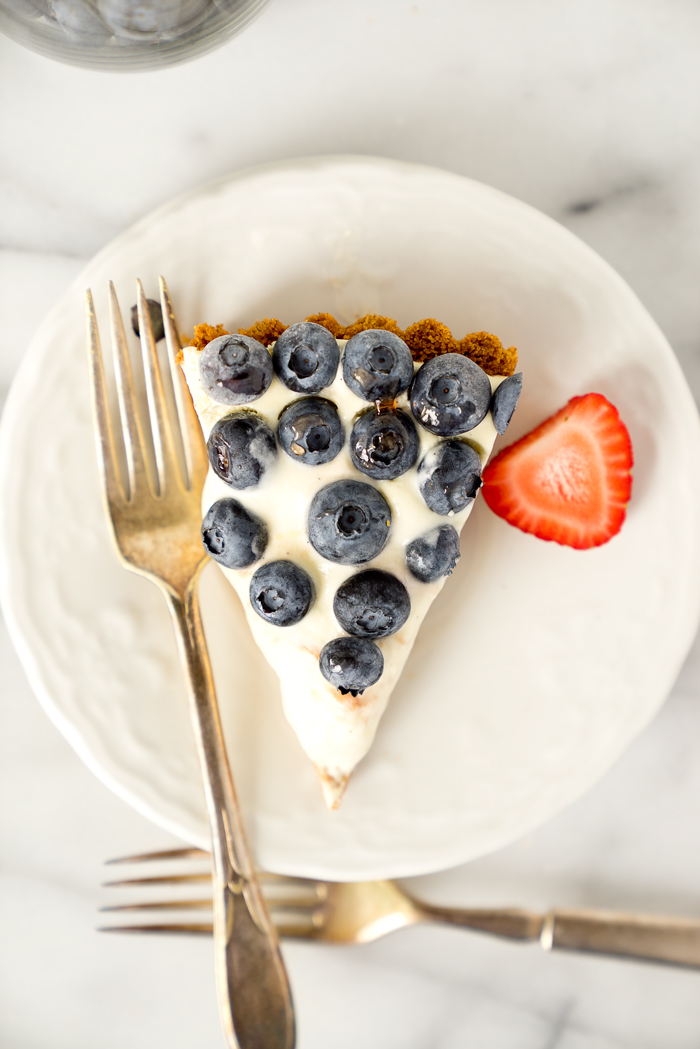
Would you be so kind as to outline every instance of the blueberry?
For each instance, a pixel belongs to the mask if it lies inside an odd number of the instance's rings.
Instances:
[[[466,442],[454,439],[441,442],[428,451],[419,465],[417,473],[420,492],[429,508],[436,513],[443,515],[463,510],[474,498],[481,486],[481,460],[475,449]]]
[[[272,359],[275,373],[283,384],[289,389],[295,392],[311,394],[317,393],[332,383],[336,376],[339,362],[339,349],[336,340],[327,329],[313,322],[303,322],[288,327],[275,343]]]
[[[402,627],[410,614],[411,604],[407,589],[394,575],[382,570],[369,569],[352,576],[339,587],[334,598],[333,609],[338,622],[346,632],[355,636],[374,639],[390,635]]]
[[[451,436],[463,433],[477,426],[487,414],[491,401],[491,385],[485,372],[465,355],[448,353],[434,357],[424,363],[415,375],[410,394],[411,406],[414,416],[429,431],[439,436]]]
[[[229,414],[215,424],[211,431],[207,444],[209,460],[214,472],[224,481],[235,489],[243,489],[257,485],[265,473],[275,462],[277,451],[274,433],[263,419],[251,412],[242,411]]]
[[[389,480],[397,478],[415,464],[419,450],[419,439],[415,425],[408,415],[400,411],[380,411],[371,409],[359,416],[352,429],[350,440],[350,451],[352,462],[359,471],[377,480]]]
[[[407,389],[414,375],[413,360],[407,345],[397,335],[384,330],[372,329],[357,333],[346,345],[343,358],[343,375],[346,385],[358,396],[371,402],[392,400]]]
[[[342,637],[331,641],[325,645],[320,654],[319,663],[321,672],[325,678],[343,694],[357,695],[378,681],[383,671],[384,661],[380,650],[373,642],[363,638],[353,637]]]
[[[277,431],[280,444],[285,452],[296,461],[312,466],[320,465],[331,461],[337,456],[344,444],[344,431],[336,406],[329,401],[318,397],[309,397],[294,401],[281,413]]]
[[[298,623],[306,614],[314,599],[314,587],[310,576],[299,566],[288,560],[279,560],[266,563],[255,572],[251,580],[249,594],[252,607],[265,621],[277,626],[289,626]]]
[[[460,557],[459,536],[456,530],[450,525],[441,525],[409,543],[406,549],[406,565],[414,577],[425,583],[433,582],[452,573]]]
[[[385,499],[375,488],[363,482],[341,479],[326,486],[313,498],[308,517],[308,530],[310,541],[318,553],[332,561],[344,564],[359,564],[367,562],[379,554],[388,540],[391,523],[391,512]]]
[[[268,535],[265,523],[236,500],[231,498],[224,498],[213,504],[208,511],[202,523],[202,541],[210,557],[218,563],[230,569],[247,568],[261,558],[267,545]]]
[[[158,301],[151,299],[147,299],[147,304],[154,340],[157,342],[164,338],[164,326],[161,306]],[[135,304],[131,309],[131,322],[133,331],[138,337],[139,333],[138,308]]]
[[[503,380],[494,391],[491,406],[491,412],[494,425],[499,435],[504,433],[511,419],[517,405],[522,389],[522,373],[516,373]]]
[[[268,350],[254,338],[242,335],[223,335],[208,343],[199,357],[199,376],[202,386],[212,399],[222,404],[238,405],[250,402],[262,396],[269,387],[273,377],[272,361]]]

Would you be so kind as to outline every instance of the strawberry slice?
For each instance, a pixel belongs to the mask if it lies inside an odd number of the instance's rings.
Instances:
[[[633,456],[629,434],[615,407],[601,394],[591,393],[571,399],[563,409],[495,457],[483,473],[483,495],[490,508],[509,523],[542,539],[581,549],[602,545],[620,531],[626,515],[626,508],[631,493]]]

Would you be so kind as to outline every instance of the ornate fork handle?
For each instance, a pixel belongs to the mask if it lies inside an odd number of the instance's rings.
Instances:
[[[286,973],[276,946],[277,938],[261,895],[243,828],[226,754],[208,654],[202,629],[197,592],[198,575],[190,584],[183,599],[164,587],[173,620],[188,689],[192,719],[199,754],[212,838],[213,870],[213,900],[216,980],[224,1030],[231,1046],[243,1045],[248,1049],[292,1049],[294,1042],[294,1021]]]
[[[554,909],[543,915],[520,909],[458,909],[419,904],[414,900],[422,919],[467,927],[507,938],[525,940],[539,940],[543,950],[563,949],[647,960],[694,967],[700,966],[700,920],[650,915],[638,915],[598,910]]]

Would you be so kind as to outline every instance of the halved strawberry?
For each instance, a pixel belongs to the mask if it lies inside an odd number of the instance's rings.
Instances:
[[[483,475],[483,495],[490,508],[509,523],[540,538],[580,549],[601,545],[617,534],[622,526],[631,492],[633,456],[629,434],[615,407],[601,394],[590,393],[572,399],[566,406],[527,435],[501,452],[486,468]]]

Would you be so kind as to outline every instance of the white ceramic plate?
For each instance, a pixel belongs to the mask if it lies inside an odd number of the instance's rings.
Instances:
[[[212,565],[203,578],[204,611],[235,777],[259,860],[268,869],[342,878],[417,874],[462,862],[504,845],[554,814],[596,781],[656,712],[673,683],[697,627],[700,596],[700,434],[696,411],[678,364],[658,328],[623,281],[577,238],[538,212],[488,187],[437,170],[366,158],[319,158],[266,167],[225,179],[163,207],[113,242],[94,259],[42,328],[29,350],[6,407],[0,455],[2,591],[6,615],[29,677],[48,712],[97,776],[147,816],[193,843],[206,844],[207,834],[199,775],[173,639],[164,603],[153,585],[123,570],[112,551],[98,486],[89,406],[82,289],[92,287],[106,334],[106,282],[113,278],[124,308],[133,303],[135,276],[155,295],[159,272],[167,278],[182,329],[202,320],[234,327],[270,315],[290,323],[323,309],[347,322],[366,312],[388,313],[404,325],[428,315],[444,320],[456,336],[486,328],[519,349],[526,390],[505,443],[521,435],[576,394],[597,390],[615,402],[631,432],[636,459],[633,501],[623,532],[601,549],[581,553],[523,535],[478,506],[462,534],[462,563],[431,610],[369,755],[357,770],[339,813],[326,813],[313,771],[281,714],[276,680],[250,639],[238,601]]]

